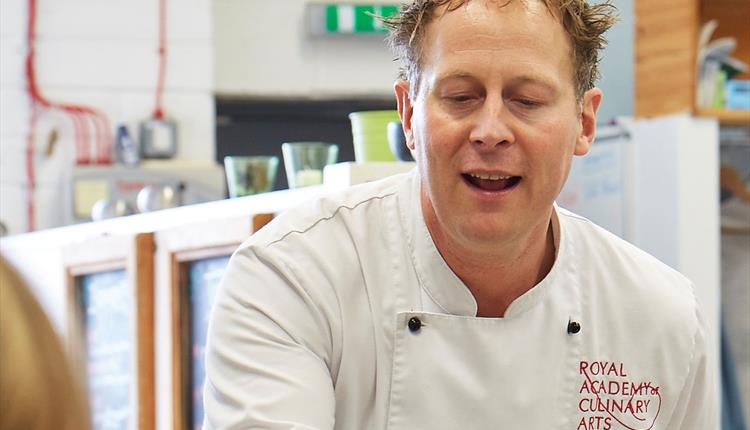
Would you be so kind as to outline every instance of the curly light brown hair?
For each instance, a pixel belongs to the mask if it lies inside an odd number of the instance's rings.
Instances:
[[[585,92],[594,87],[596,81],[599,77],[599,52],[607,43],[603,35],[617,20],[615,13],[616,9],[608,0],[603,3],[590,5],[586,0],[541,0],[551,14],[560,20],[570,38],[573,52],[573,63],[575,71],[575,85],[577,99],[581,100]],[[426,28],[438,10],[444,6],[446,11],[453,11],[473,0],[415,0],[411,3],[404,6],[398,15],[383,19],[384,23],[390,30],[387,40],[393,51],[401,62],[399,78],[408,81],[410,96],[415,96],[419,86],[421,59]],[[504,0],[498,7],[503,7],[515,0]]]

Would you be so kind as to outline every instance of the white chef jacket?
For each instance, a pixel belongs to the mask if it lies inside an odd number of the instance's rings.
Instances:
[[[713,381],[706,355],[706,330],[690,281],[652,257],[579,216],[555,207],[556,261],[545,279],[510,304],[503,318],[478,318],[474,296],[441,258],[424,223],[419,202],[419,176],[414,172],[355,187],[282,215],[244,243],[232,257],[216,299],[209,330],[206,356],[205,429],[521,429],[710,430],[715,426],[717,409],[712,394]]]

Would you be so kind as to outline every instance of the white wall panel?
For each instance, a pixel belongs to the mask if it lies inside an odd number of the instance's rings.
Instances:
[[[0,53],[2,51],[3,61],[0,61],[0,88],[4,88],[8,86],[24,87],[26,81],[25,76],[25,67],[26,43],[21,37],[5,36],[0,36]]]
[[[167,3],[168,11],[167,9],[168,20],[167,24],[168,38],[169,42],[179,42],[183,40],[208,41],[212,43],[214,38],[213,31],[213,23],[212,16],[213,12],[212,1],[208,0],[180,0],[179,2],[173,1]],[[152,0],[148,3],[155,3]]]
[[[155,46],[158,42],[158,24],[159,2],[151,0],[112,1],[70,0],[62,1],[48,0],[39,0],[37,33],[41,41],[50,38],[61,39],[118,39],[152,41]],[[167,32],[169,40],[211,40],[210,0],[181,0],[167,2]],[[27,1],[23,1],[24,9]]]
[[[0,3],[0,38],[7,36],[17,37],[24,34],[26,30],[26,19],[27,15],[26,10],[27,0],[2,0]]]
[[[35,209],[35,227],[37,230],[53,228],[64,224],[64,208],[66,204],[64,200],[65,192],[65,188],[69,182],[60,181],[54,184],[48,183],[42,183],[37,185],[34,195]]]
[[[24,87],[6,86],[4,85],[0,87],[0,137],[8,135],[16,136],[19,135],[25,135],[27,130],[30,112],[30,103]],[[0,139],[0,147],[4,142]]]
[[[215,50],[215,87],[218,94],[237,94],[259,96],[321,97],[332,96],[391,96],[393,82],[397,68],[392,55],[380,36],[311,36],[306,33],[306,0],[290,0],[282,2],[261,2],[234,0],[216,0],[214,4]]]
[[[76,41],[64,40],[55,40],[39,41],[37,48],[37,81],[43,92],[52,87],[94,88],[117,90],[155,90],[158,78],[158,58],[156,45],[137,41],[89,40]],[[165,89],[194,90],[210,90],[212,85],[212,44],[208,41],[172,43],[167,47],[167,60]]]
[[[311,48],[310,51],[316,53],[317,58],[313,61],[314,73],[314,78],[311,84],[312,93],[347,95],[384,95],[393,98],[393,84],[397,77],[397,63],[393,61],[394,57],[386,47],[383,36],[363,36],[363,40],[358,40],[352,37],[332,38],[320,38],[307,40],[304,45]],[[346,53],[345,60],[358,70],[350,70],[344,73],[335,73],[335,78],[331,80],[331,70],[327,59],[340,57],[342,51]],[[377,67],[369,67],[369,63],[376,61],[382,63]]]
[[[3,182],[0,186],[0,220],[5,226],[10,234],[18,234],[27,232],[28,226],[27,195],[28,189],[25,184]],[[34,199],[35,205],[35,226],[37,230],[55,227],[61,225],[63,213],[61,209],[63,202],[62,183],[56,184],[41,184],[36,187]]]
[[[35,171],[35,183],[40,184],[56,184],[63,180],[69,165],[73,164],[75,151],[72,126],[59,118],[47,115],[41,118],[38,123],[33,155],[33,164]],[[27,136],[21,136],[13,137],[7,136],[2,139],[0,147],[0,183],[28,184],[26,148],[27,144]],[[57,139],[49,147],[50,137],[52,130],[56,130]]]
[[[25,184],[1,181],[0,184],[0,222],[3,223],[10,234],[15,234],[22,233],[27,231],[27,219],[25,207],[26,203],[26,188]]]
[[[9,183],[26,184],[26,156],[25,154],[26,140],[25,136],[17,135],[19,136],[2,136],[0,143],[0,184],[7,184]]]
[[[25,184],[10,182],[3,182],[0,186],[0,220],[8,230],[9,234],[18,234],[26,232],[28,227],[27,196],[27,188]],[[44,229],[60,225],[63,213],[60,209],[62,204],[62,188],[64,184],[41,184],[37,186],[34,197],[35,207],[35,229]]]

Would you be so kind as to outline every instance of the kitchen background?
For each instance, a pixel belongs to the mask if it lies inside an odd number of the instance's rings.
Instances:
[[[0,5],[0,222],[10,235],[87,221],[95,201],[102,196],[101,180],[108,181],[118,193],[131,196],[147,181],[182,182],[187,186],[187,203],[225,198],[226,184],[221,161],[225,155],[279,154],[282,141],[321,140],[339,144],[341,161],[354,160],[349,111],[395,108],[391,88],[398,67],[379,34],[320,35],[310,29],[310,1],[210,0],[64,0],[1,0]],[[715,322],[724,317],[734,350],[746,417],[750,408],[750,287],[750,241],[747,205],[723,194],[721,226],[726,226],[719,257],[718,180],[718,161],[738,168],[750,166],[750,115],[694,110],[696,43],[691,38],[708,18],[722,17],[714,37],[736,36],[738,57],[750,62],[750,15],[747,0],[698,1],[694,0],[615,0],[621,22],[607,34],[609,41],[602,63],[604,100],[599,117],[603,125],[614,121],[634,124],[631,140],[659,144],[639,153],[645,161],[628,181],[642,197],[642,206],[628,208],[633,231],[626,237],[688,274],[707,295],[708,319]],[[176,148],[170,158],[142,160],[137,168],[109,163],[110,147],[124,129],[138,143],[141,125],[157,117],[160,106],[166,120],[176,124]],[[44,279],[35,289],[59,328],[64,326],[63,294]],[[11,240],[4,242],[6,251],[25,247],[24,239]],[[275,188],[286,188],[285,171],[280,167]],[[167,428],[169,420],[161,408],[157,428]],[[721,268],[722,300],[714,296]],[[727,144],[718,153],[719,127]],[[29,35],[29,16],[35,16],[35,34]],[[30,46],[34,46],[32,74],[28,69]],[[166,49],[162,58],[159,51],[161,30]],[[710,308],[722,302],[721,316]],[[330,0],[326,4],[366,3]],[[391,2],[372,0],[366,4],[385,5]],[[31,77],[36,83],[36,92],[29,91]],[[157,393],[164,393],[166,383],[157,385]],[[156,330],[167,331],[162,320]],[[163,16],[159,5],[167,5]]]
[[[165,75],[163,83],[163,113],[177,124],[176,153],[170,162],[146,161],[141,167],[201,181],[204,200],[223,194],[223,174],[218,167],[224,155],[280,153],[281,142],[301,140],[327,140],[340,145],[340,160],[353,160],[348,112],[395,107],[391,90],[397,67],[381,35],[311,35],[306,1],[184,0],[167,4],[164,26],[166,33]],[[53,103],[79,105],[96,109],[108,123],[107,133],[114,136],[118,126],[125,125],[132,139],[137,140],[141,123],[153,117],[158,92],[160,11],[158,1],[8,0],[0,3],[0,151],[0,220],[11,234],[83,221],[96,196],[95,189],[73,186],[72,177],[108,175],[96,166],[96,145],[107,137],[89,125],[76,132],[76,118],[94,118],[33,102],[27,89],[28,5],[36,3],[35,77],[40,95]],[[606,94],[601,119],[633,114],[633,36],[632,1],[617,0],[622,22],[609,33],[610,43],[603,60],[603,89]],[[90,151],[93,164],[74,164]],[[33,178],[29,174],[27,151],[31,146]],[[285,188],[285,177],[281,168],[277,188]],[[28,204],[30,180],[34,183],[33,201]],[[31,121],[36,122],[32,143],[29,133]]]

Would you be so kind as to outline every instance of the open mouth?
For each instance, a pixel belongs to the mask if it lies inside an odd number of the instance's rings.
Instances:
[[[505,176],[486,174],[465,173],[461,175],[468,184],[483,191],[494,192],[502,191],[510,189],[518,185],[522,178],[519,176]]]

